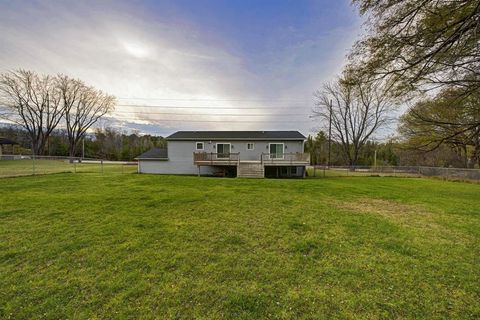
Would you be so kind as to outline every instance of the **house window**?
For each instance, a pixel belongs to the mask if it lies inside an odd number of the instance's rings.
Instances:
[[[202,142],[196,142],[196,150],[204,150],[204,143]]]
[[[247,150],[254,150],[254,143],[247,143]]]

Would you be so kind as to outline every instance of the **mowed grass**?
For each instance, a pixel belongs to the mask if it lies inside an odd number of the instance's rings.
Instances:
[[[309,178],[342,177],[381,177],[420,177],[420,175],[415,173],[411,173],[404,171],[393,171],[378,172],[372,171],[365,169],[357,169],[354,171],[352,171],[347,168],[336,168],[328,169],[324,170],[320,168],[315,169],[309,168],[307,171],[307,175]]]
[[[254,180],[143,175],[60,174],[47,176],[0,179],[0,319],[78,319],[147,318],[254,319],[349,319],[436,318],[479,319],[480,312],[480,185],[423,179],[366,177],[293,180]]]

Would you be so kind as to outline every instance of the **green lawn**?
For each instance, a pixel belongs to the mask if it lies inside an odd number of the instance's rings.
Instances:
[[[130,173],[138,171],[136,165],[116,163],[111,162],[102,164],[100,162],[92,163],[70,163],[67,159],[55,160],[40,160],[36,159],[34,164],[32,159],[25,159],[23,160],[0,160],[0,178],[31,175],[35,174],[40,175],[58,173],[64,173],[68,172],[73,173],[121,173]]]
[[[44,176],[0,179],[0,319],[110,319],[114,318],[291,319],[346,319],[439,318],[480,319],[480,185],[423,179],[366,177],[289,180],[255,180],[142,175],[59,174]]]
[[[306,170],[309,178],[316,177],[320,178],[329,177],[377,177],[381,176],[388,177],[419,177],[419,174],[415,174],[402,171],[394,171],[378,172],[366,170],[359,169],[352,171],[346,168],[341,169],[337,168],[324,170],[320,168],[314,169],[310,168]]]

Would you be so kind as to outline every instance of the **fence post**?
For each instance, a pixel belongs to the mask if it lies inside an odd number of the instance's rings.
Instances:
[[[74,167],[74,173],[78,173],[76,171],[76,164],[75,159],[73,163]]]
[[[33,155],[32,158],[32,172],[34,176],[36,174],[35,159],[35,155]]]
[[[103,176],[104,171],[103,164],[103,158],[101,161],[101,173]]]

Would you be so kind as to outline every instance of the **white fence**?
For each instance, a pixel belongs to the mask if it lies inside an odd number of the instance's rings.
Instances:
[[[0,158],[0,178],[33,175],[39,175],[70,172],[71,173],[87,173],[104,174],[117,173],[124,174],[137,172],[137,162],[111,161],[100,159],[87,159],[62,157],[20,155],[2,155]],[[351,167],[347,166],[307,166],[308,177],[338,177],[361,176],[386,176],[409,177],[436,177],[448,180],[475,181],[480,182],[480,169],[451,168],[416,166],[355,166]]]

